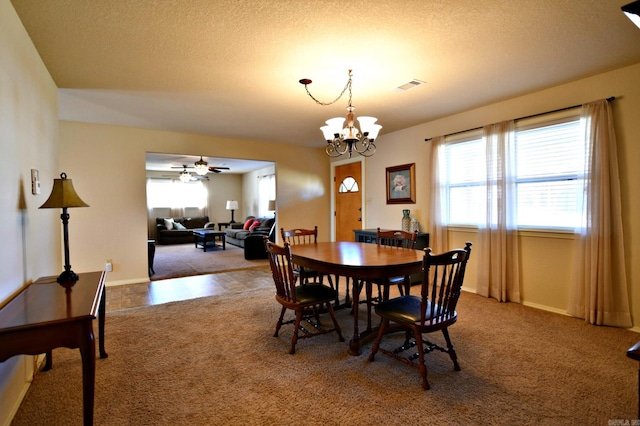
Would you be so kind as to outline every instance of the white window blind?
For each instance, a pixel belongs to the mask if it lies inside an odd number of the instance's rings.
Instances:
[[[585,169],[584,125],[574,111],[565,118],[542,121],[538,118],[536,123],[519,123],[515,136],[515,152],[517,200],[516,205],[509,207],[517,210],[517,224],[519,228],[572,228],[580,222],[583,184]],[[477,132],[470,132],[466,139],[461,135],[456,135],[457,140],[446,144],[442,152],[440,180],[442,188],[443,208],[442,216],[448,225],[477,225],[485,222],[486,208],[486,152],[485,139]]]

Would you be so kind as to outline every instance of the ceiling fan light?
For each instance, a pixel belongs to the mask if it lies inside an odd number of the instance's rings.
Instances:
[[[195,167],[195,171],[198,175],[203,176],[207,174],[208,172],[208,168],[206,164],[207,163],[203,164],[196,164]]]
[[[181,171],[179,178],[182,183],[187,182],[191,180],[191,175],[189,172],[183,171],[182,173]]]

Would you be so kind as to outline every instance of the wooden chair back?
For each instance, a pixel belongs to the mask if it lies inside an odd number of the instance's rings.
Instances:
[[[384,231],[377,227],[377,241],[379,245],[383,245],[407,248],[414,249],[417,238],[418,232],[416,231],[412,233],[400,230],[384,230]]]
[[[464,248],[452,250],[448,252],[434,255],[429,248],[425,249],[423,264],[424,275],[421,290],[421,325],[438,327],[439,324],[455,322],[457,315],[455,311],[463,283],[466,267],[471,251],[471,243],[467,242]]]
[[[317,226],[315,226],[314,229],[307,229],[297,228],[288,230],[284,230],[284,228],[281,228],[281,234],[283,242],[285,242],[291,245],[317,243]]]
[[[296,298],[295,287],[296,279],[294,275],[291,259],[291,252],[289,244],[285,243],[283,247],[271,242],[265,235],[264,239],[273,278],[276,289],[276,297],[283,302],[296,303]]]

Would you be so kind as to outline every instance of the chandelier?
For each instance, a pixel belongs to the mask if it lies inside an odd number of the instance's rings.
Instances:
[[[327,103],[319,102],[309,91],[307,86],[313,82],[309,79],[302,79],[298,81],[304,85],[307,93],[317,104],[324,106],[331,105],[340,99],[348,89],[349,93],[349,100],[347,108],[346,125],[344,128],[345,118],[341,117],[332,118],[326,121],[326,125],[320,128],[328,144],[325,150],[330,157],[338,157],[347,153],[350,159],[354,151],[361,155],[368,157],[374,155],[376,148],[374,142],[382,126],[375,123],[378,118],[367,116],[358,117],[358,121],[360,125],[360,130],[354,124],[355,116],[352,104],[352,70],[349,70],[348,77],[348,81],[341,93],[334,101]]]

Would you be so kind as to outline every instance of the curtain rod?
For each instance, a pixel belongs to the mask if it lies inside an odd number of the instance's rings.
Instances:
[[[518,120],[522,120],[539,116],[563,111],[575,108],[582,106],[582,104],[577,104],[579,105],[575,105],[554,110],[530,115],[514,119],[514,121]],[[463,133],[475,130],[483,129],[482,125],[481,127],[478,127],[461,131],[456,132],[445,135],[445,137]],[[616,99],[614,95],[605,99],[609,102],[611,102]],[[424,141],[429,141],[434,138],[428,138]]]

